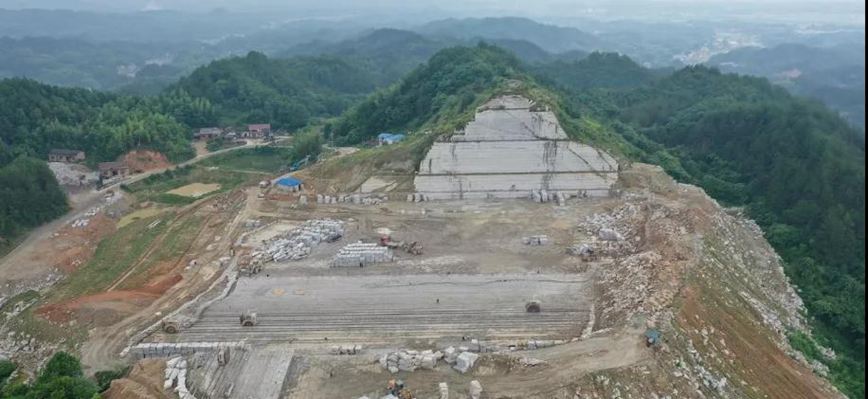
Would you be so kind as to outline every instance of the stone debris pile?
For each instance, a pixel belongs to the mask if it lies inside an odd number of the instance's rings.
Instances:
[[[294,261],[302,259],[309,255],[313,247],[324,241],[332,242],[341,238],[344,233],[344,222],[339,220],[325,219],[316,219],[307,221],[294,229],[263,242],[263,249],[254,252],[251,257],[255,260],[280,262],[289,260]]]
[[[480,383],[476,380],[472,380],[469,385],[468,389],[468,393],[471,399],[480,399],[483,389]]]
[[[195,399],[195,397],[188,389],[186,384],[187,370],[187,361],[179,356],[169,359],[166,363],[164,382],[164,389],[174,389],[180,399]]]
[[[48,166],[54,174],[59,184],[69,186],[80,186],[96,184],[99,180],[99,173],[92,171],[83,165],[75,164],[71,164],[60,162],[48,162]]]
[[[401,350],[401,351],[384,354],[378,359],[381,366],[393,374],[402,371],[411,372],[421,368],[430,370],[435,368],[439,360],[444,359],[444,353],[439,351],[435,352],[428,350],[423,351],[409,350]]]
[[[357,345],[350,345],[346,346],[336,345],[330,348],[330,353],[333,355],[355,355],[361,352],[363,346]]]
[[[542,203],[552,202],[556,202],[559,206],[563,206],[566,204],[566,200],[572,196],[563,192],[549,192],[546,190],[533,190],[530,195],[530,199],[535,202]],[[576,193],[577,198],[583,195],[580,193]]]
[[[449,397],[449,391],[448,384],[445,382],[441,382],[438,384],[439,398],[440,399],[448,399]]]
[[[534,235],[532,236],[523,237],[522,240],[523,244],[533,246],[540,246],[548,244],[550,238],[546,235]]]
[[[408,194],[406,198],[407,203],[408,202],[426,202],[431,200],[432,199],[428,196],[424,194],[418,193],[414,193],[412,194]]]
[[[395,259],[393,252],[390,248],[374,243],[370,243],[356,242],[348,245],[341,249],[334,258],[332,263],[332,267],[363,267],[369,264],[391,262]]]
[[[362,205],[379,205],[387,200],[387,196],[371,195],[366,195],[355,193],[357,194],[343,195],[337,195],[333,196],[329,195],[317,194],[316,199],[317,204],[329,204],[344,203]]]

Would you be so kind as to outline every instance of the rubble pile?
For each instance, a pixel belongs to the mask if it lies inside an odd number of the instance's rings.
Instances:
[[[328,204],[345,203],[361,205],[377,205],[381,204],[387,200],[387,196],[369,195],[364,195],[356,193],[357,194],[329,196],[331,195],[316,194],[316,202],[319,204]]]
[[[166,363],[164,382],[164,389],[174,389],[180,399],[195,399],[195,397],[188,389],[186,384],[187,372],[187,361],[180,356],[169,359]]]
[[[530,198],[532,201],[540,203],[555,202],[560,206],[564,206],[567,199],[574,195],[572,195],[561,192],[553,191],[555,192],[549,192],[546,190],[532,190],[531,193]],[[579,192],[574,194],[577,197],[586,197],[587,195]]]
[[[375,243],[370,243],[356,242],[343,247],[334,258],[332,263],[332,267],[362,267],[368,264],[390,262],[394,260],[394,255],[391,249]]]
[[[400,371],[412,372],[418,369],[435,369],[440,359],[451,366],[460,373],[466,373],[473,367],[479,357],[478,353],[482,348],[477,342],[473,348],[465,346],[458,347],[450,346],[441,351],[423,350],[425,351],[407,350],[402,350],[385,354],[381,356],[378,360],[382,367],[392,373],[396,373]]]
[[[408,194],[406,198],[407,203],[408,202],[426,202],[431,200],[430,197],[424,194],[418,193],[414,193],[412,194]]]
[[[439,351],[435,352],[428,350],[423,351],[407,350],[401,350],[401,351],[384,354],[378,359],[381,366],[393,374],[402,371],[412,372],[418,369],[434,369],[438,361],[444,358],[444,353]]]
[[[48,162],[48,166],[55,176],[59,184],[67,186],[80,186],[96,184],[99,180],[99,173],[92,171],[83,165],[58,162]]]
[[[286,260],[293,261],[303,259],[309,255],[313,247],[324,241],[329,242],[339,239],[344,233],[344,222],[330,219],[312,219],[293,229],[263,242],[263,248],[252,253],[252,260],[281,262]]]

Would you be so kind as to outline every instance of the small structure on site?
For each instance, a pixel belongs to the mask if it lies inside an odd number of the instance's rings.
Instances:
[[[272,133],[270,124],[249,124],[246,131],[243,133],[243,137],[252,138],[263,138],[271,136]]]
[[[209,140],[214,138],[221,137],[223,133],[222,129],[215,127],[208,127],[204,128],[199,128],[193,135],[194,139],[199,140]]]
[[[303,190],[303,183],[300,179],[290,176],[286,176],[279,179],[275,182],[275,187],[280,190],[292,192],[298,192]]]
[[[402,133],[392,133],[384,132],[379,134],[377,138],[378,140],[378,145],[389,145],[394,144],[403,140],[407,136]]]
[[[103,162],[98,164],[98,168],[101,180],[104,181],[122,178],[129,176],[130,171],[129,167],[125,163],[121,162]]]
[[[52,149],[48,155],[48,161],[53,162],[74,163],[84,161],[86,157],[84,151],[79,150],[63,149]]]

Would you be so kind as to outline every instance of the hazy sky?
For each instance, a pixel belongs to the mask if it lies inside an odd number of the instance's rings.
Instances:
[[[124,12],[147,10],[178,10],[194,12],[205,12],[220,8],[232,11],[267,12],[282,12],[299,17],[333,15],[340,13],[357,15],[372,14],[429,13],[433,16],[481,16],[522,15],[534,18],[559,17],[620,18],[652,18],[695,17],[704,19],[720,17],[778,20],[801,20],[820,23],[837,22],[850,24],[864,22],[865,9],[863,0],[801,0],[796,2],[784,0],[527,0],[283,0],[0,0],[0,8],[14,9],[25,8],[73,9],[82,10]]]

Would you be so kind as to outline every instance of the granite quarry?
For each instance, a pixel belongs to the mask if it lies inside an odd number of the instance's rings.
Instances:
[[[728,212],[696,188],[675,183],[656,167],[622,163],[602,150],[569,139],[552,110],[523,97],[506,94],[486,102],[462,130],[435,141],[418,166],[410,191],[391,191],[397,183],[378,193],[310,192],[310,201],[286,203],[258,195],[257,187],[248,187],[234,223],[207,247],[220,260],[201,266],[191,260],[189,269],[212,267],[211,284],[206,291],[185,297],[183,308],[162,310],[148,329],[132,331],[121,354],[131,360],[165,359],[160,389],[183,398],[391,398],[386,384],[395,379],[418,399],[470,398],[739,397],[750,387],[764,383],[758,376],[732,374],[728,364],[753,361],[738,340],[744,324],[773,324],[772,337],[752,337],[752,354],[788,349],[783,332],[803,327],[802,308],[782,272],[776,256],[752,223]],[[690,301],[701,288],[685,277],[701,275],[745,299],[729,305],[748,315],[748,321],[726,319]],[[381,245],[384,231],[397,240],[424,244],[424,253],[415,254]],[[650,328],[663,332],[663,344],[647,347],[642,334]],[[775,358],[803,372],[809,366]],[[765,377],[789,382],[785,374]],[[733,248],[747,248],[749,252],[737,255]],[[680,311],[675,302],[688,304]]]

